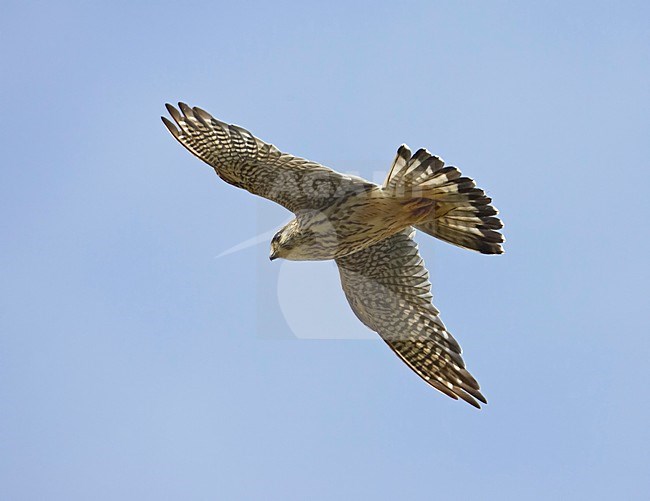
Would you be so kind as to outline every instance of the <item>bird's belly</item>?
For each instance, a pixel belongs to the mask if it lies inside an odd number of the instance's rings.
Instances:
[[[409,226],[409,221],[403,217],[402,205],[397,203],[395,199],[385,197],[379,192],[354,197],[341,204],[337,207],[333,207],[327,218],[336,236],[336,246],[332,251],[333,258],[340,257],[356,252],[387,238]]]

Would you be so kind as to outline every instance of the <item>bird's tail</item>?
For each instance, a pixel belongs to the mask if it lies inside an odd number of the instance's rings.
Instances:
[[[402,145],[399,149],[390,171],[383,185],[383,190],[400,199],[413,216],[413,224],[418,230],[458,246],[486,254],[502,254],[503,250],[501,245],[504,241],[503,235],[498,231],[503,225],[497,216],[498,212],[491,204],[491,200],[470,178],[462,177],[461,173],[456,167],[444,165],[443,160],[424,149],[419,149],[413,156],[407,145]]]

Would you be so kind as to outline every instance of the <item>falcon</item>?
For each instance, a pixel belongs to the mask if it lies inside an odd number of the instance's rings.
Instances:
[[[161,116],[168,130],[187,150],[212,167],[225,182],[278,203],[294,213],[295,217],[271,239],[270,259],[282,258],[290,260],[335,260],[339,270],[342,288],[353,311],[362,323],[379,334],[397,356],[428,384],[453,399],[461,399],[478,408],[487,401],[481,392],[479,384],[466,368],[460,345],[447,330],[433,305],[429,275],[413,238],[416,230],[463,248],[486,254],[501,254],[504,238],[499,231],[503,226],[488,196],[454,166],[446,166],[441,158],[421,148],[413,154],[406,145],[400,146],[385,181],[381,186],[357,177],[340,173],[320,164],[284,153],[271,144],[258,139],[245,129],[219,121],[200,108],[179,103],[180,111],[167,103],[167,109],[173,121]]]

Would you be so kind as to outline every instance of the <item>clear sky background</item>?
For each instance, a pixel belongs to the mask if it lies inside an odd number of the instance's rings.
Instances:
[[[4,0],[0,17],[0,213],[0,500],[431,499],[649,499],[650,460],[648,212],[650,157],[650,9],[648,2],[17,2]],[[482,411],[449,399],[424,384],[353,316],[342,297],[335,268],[329,263],[269,263],[267,241],[219,258],[221,252],[286,222],[287,211],[227,185],[173,140],[159,120],[165,101],[197,104],[225,121],[237,123],[288,151],[373,180],[385,173],[400,143],[426,147],[474,178],[493,197],[506,225],[506,255],[478,256],[419,234],[420,249],[432,272],[435,301],[490,402]]]

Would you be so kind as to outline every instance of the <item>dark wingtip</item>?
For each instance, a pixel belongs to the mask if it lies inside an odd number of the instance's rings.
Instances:
[[[484,395],[478,390],[474,390],[476,391],[472,392],[472,396],[479,400],[481,402],[486,405],[488,404],[488,402]]]
[[[213,119],[213,117],[207,112],[201,108],[197,106],[193,107],[194,116],[201,121],[204,125],[208,126]]]
[[[474,394],[477,393],[480,395],[480,392],[476,391],[472,392],[471,394],[464,390],[460,388],[456,388],[454,391],[460,398],[477,409],[481,409],[480,404],[475,400],[478,399],[482,401],[486,400],[478,397],[479,396]]]
[[[191,117],[193,116],[193,112],[191,108],[185,103],[183,102],[179,102],[178,105],[183,114],[187,117]]]
[[[182,119],[181,115],[177,109],[172,105],[166,102],[165,106],[168,112],[173,119],[180,125],[180,122]]]
[[[478,409],[481,409],[481,405],[471,396],[463,391],[464,390],[457,389],[455,392],[460,398],[462,400],[474,407]]]
[[[164,124],[172,135],[177,138],[178,138],[179,134],[179,132],[176,126],[167,118],[163,116],[161,118]]]

